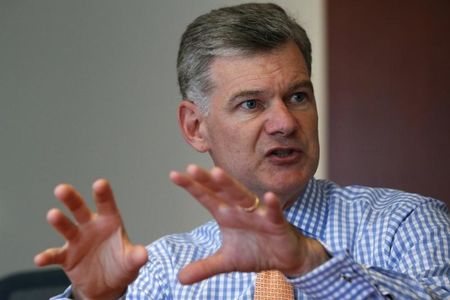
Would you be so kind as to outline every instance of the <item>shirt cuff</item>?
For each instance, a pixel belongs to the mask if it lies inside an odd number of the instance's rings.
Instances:
[[[62,294],[55,296],[49,299],[52,300],[70,300],[72,295],[72,288],[70,285]]]
[[[62,294],[55,296],[49,299],[52,300],[73,300],[72,295],[72,288],[70,285]],[[121,297],[116,300],[125,300],[126,296],[126,291]]]
[[[346,251],[335,253],[332,258],[312,271],[302,276],[286,279],[296,288],[315,299],[365,299],[370,296],[380,296],[379,292],[372,283],[370,277],[364,268],[353,261]]]

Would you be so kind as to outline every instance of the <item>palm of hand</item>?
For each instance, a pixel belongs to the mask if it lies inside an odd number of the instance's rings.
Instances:
[[[60,185],[55,190],[55,195],[69,208],[78,224],[74,223],[59,210],[55,209],[49,211],[47,218],[49,223],[66,239],[64,247],[48,249],[35,256],[35,263],[39,266],[54,264],[61,265],[72,283],[75,295],[82,298],[97,299],[109,299],[120,296],[124,291],[126,287],[137,275],[139,268],[147,261],[147,254],[143,246],[135,246],[130,243],[125,231],[109,185],[105,180],[98,180],[94,185],[93,189],[98,213],[92,213],[78,193],[70,185]]]
[[[101,291],[109,289],[112,287],[120,287],[117,289],[123,291],[124,287],[124,282],[128,283],[134,279],[133,275],[127,268],[126,260],[127,252],[131,250],[131,246],[123,231],[121,222],[119,216],[102,216],[94,215],[92,220],[87,223],[80,226],[80,232],[78,237],[72,241],[68,241],[64,247],[66,252],[65,259],[62,265],[64,269],[74,286],[84,294],[89,295],[95,299],[97,291]]]
[[[221,219],[219,222],[223,238],[223,243],[217,254],[223,258],[223,266],[229,271],[254,272],[265,270],[276,269],[289,271],[294,266],[298,263],[298,258],[303,250],[299,241],[300,237],[286,220],[280,215],[280,220],[276,221],[268,219],[267,207],[263,207],[259,211],[249,214],[233,224],[233,218],[225,217],[226,221],[222,224]]]
[[[210,173],[195,166],[189,166],[185,175],[174,171],[171,175],[172,181],[185,189],[201,203],[212,215],[219,225],[222,235],[222,246],[214,255],[188,265],[179,274],[180,281],[187,284],[199,281],[220,273],[235,271],[248,272],[257,272],[262,270],[275,269],[294,274],[302,265],[302,259],[307,249],[307,239],[298,232],[285,220],[279,199],[272,193],[264,194],[263,205],[250,213],[243,208],[252,206],[255,196],[221,170],[215,167]]]

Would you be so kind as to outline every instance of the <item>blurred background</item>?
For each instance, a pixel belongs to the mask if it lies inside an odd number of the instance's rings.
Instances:
[[[442,0],[364,1],[348,0],[336,1],[328,0],[326,7],[327,12],[328,90],[329,95],[328,142],[329,163],[327,176],[341,184],[358,184],[389,187],[419,193],[441,199],[450,205],[450,190],[448,182],[450,178],[450,41],[450,1]]]
[[[13,272],[34,269],[33,256],[44,248],[62,245],[63,241],[46,223],[45,216],[50,207],[63,207],[53,196],[53,187],[62,182],[72,183],[92,205],[90,186],[96,178],[107,178],[111,182],[129,234],[134,242],[147,244],[165,234],[190,230],[209,219],[209,215],[186,193],[169,182],[168,175],[171,170],[182,170],[190,162],[208,168],[212,166],[207,155],[198,154],[187,146],[179,133],[175,110],[180,99],[176,79],[176,56],[180,37],[185,28],[195,17],[212,9],[243,1],[196,0],[136,1],[0,0],[0,238],[1,244],[0,277]],[[275,2],[281,5],[305,27],[313,43],[313,81],[320,112],[321,162],[316,178],[331,178],[341,184],[360,184],[392,187],[433,196],[448,201],[449,154],[450,49],[448,38],[450,14],[449,2],[444,0],[424,1],[383,1],[280,0]]]

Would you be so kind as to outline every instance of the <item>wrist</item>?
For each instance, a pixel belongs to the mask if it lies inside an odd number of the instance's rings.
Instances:
[[[304,244],[305,246],[305,252],[303,252],[302,257],[299,257],[299,261],[300,263],[298,267],[287,273],[284,274],[289,277],[299,277],[308,273],[312,271],[324,263],[331,259],[331,256],[325,248],[319,241],[309,238],[305,238]]]

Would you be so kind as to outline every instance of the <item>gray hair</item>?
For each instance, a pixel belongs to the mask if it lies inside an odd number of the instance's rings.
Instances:
[[[182,36],[178,55],[177,68],[179,88],[183,99],[189,99],[198,105],[202,113],[208,113],[208,95],[214,86],[209,77],[209,68],[214,58],[239,55],[251,55],[272,50],[292,40],[297,44],[306,62],[309,74],[311,74],[311,65],[312,61],[310,41],[304,29],[280,7],[274,4],[250,3],[221,8],[200,16],[189,25]]]

